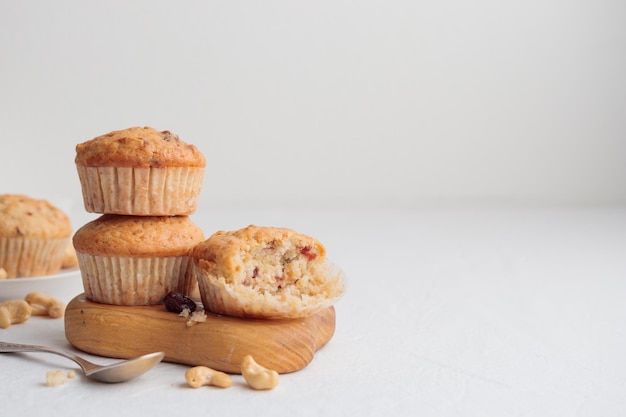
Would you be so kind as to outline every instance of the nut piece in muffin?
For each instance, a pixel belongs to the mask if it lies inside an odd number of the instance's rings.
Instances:
[[[156,216],[175,215],[190,215],[196,210],[201,189],[206,161],[200,151],[193,145],[185,143],[176,135],[168,131],[159,131],[150,127],[132,127],[127,129],[111,132],[77,145],[75,161],[81,186],[85,209],[92,213]]]
[[[15,194],[0,195],[0,266],[7,272],[7,278],[21,278],[48,275],[57,273],[61,269],[65,250],[71,236],[72,231],[70,221],[66,213],[46,200],[33,198],[25,195]]]
[[[196,244],[204,240],[204,235],[201,229],[193,223],[188,216],[125,216],[108,214],[100,217],[86,224],[75,233],[73,239],[86,297],[93,301],[105,304],[120,305],[157,305],[170,290],[186,294],[192,293],[197,284],[192,272],[189,253]]]
[[[285,228],[251,226],[235,231],[219,231],[195,247],[191,254],[202,300],[205,309],[214,313],[237,317],[262,318],[297,318],[310,316],[338,300],[344,292],[345,280],[343,272],[327,261],[325,247],[313,238]]]

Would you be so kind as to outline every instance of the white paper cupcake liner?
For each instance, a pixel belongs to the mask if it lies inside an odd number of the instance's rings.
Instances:
[[[45,239],[35,238],[0,238],[0,265],[7,273],[7,278],[23,278],[55,274],[61,269],[66,247],[69,243],[69,238],[63,238]]]
[[[192,214],[196,210],[201,189],[205,168],[197,167],[135,168],[129,167],[88,167],[77,165],[78,176],[80,180],[84,203],[86,211],[94,213],[155,216],[184,215]]]
[[[291,319],[309,317],[334,304],[340,299],[346,289],[346,279],[345,274],[340,268],[329,262],[327,269],[327,287],[332,293],[321,293],[316,296],[304,296],[300,298],[293,296],[279,297],[268,294],[262,295],[252,288],[243,286],[235,287],[227,283],[222,279],[208,275],[194,264],[193,266],[197,280],[203,305],[206,310],[218,314],[244,318],[285,319]]]
[[[142,258],[101,256],[77,253],[86,298],[93,301],[106,304],[130,306],[137,305],[157,305],[168,291],[188,292],[195,282],[191,277],[191,269],[190,258],[186,256],[157,258],[159,257]]]

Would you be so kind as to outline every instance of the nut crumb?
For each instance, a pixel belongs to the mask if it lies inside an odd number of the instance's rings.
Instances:
[[[50,387],[52,387],[62,385],[66,383],[67,379],[65,373],[64,373],[60,370],[56,370],[52,371],[48,371],[46,374],[46,385]]]
[[[76,376],[76,374],[74,370],[68,370],[67,374],[67,378],[70,379],[74,379]]]

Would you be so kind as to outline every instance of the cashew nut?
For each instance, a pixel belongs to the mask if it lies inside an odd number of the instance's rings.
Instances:
[[[205,385],[211,385],[223,388],[229,388],[232,384],[232,380],[229,375],[205,366],[196,366],[186,371],[185,378],[188,384],[189,385],[194,388],[198,388]]]
[[[8,278],[8,274],[6,270],[4,268],[0,267],[0,279],[4,279]]]
[[[25,300],[32,308],[32,315],[42,316],[49,316],[52,318],[63,318],[65,310],[65,305],[59,300],[43,293],[39,292],[32,292],[26,295]]]
[[[241,373],[248,385],[254,389],[261,390],[274,388],[279,383],[279,375],[277,371],[268,369],[256,363],[251,355],[246,355],[243,359],[241,365]]]
[[[78,266],[78,261],[76,253],[72,243],[70,242],[69,242],[63,255],[61,268],[69,268],[73,267]]]
[[[4,329],[8,328],[13,324],[23,323],[29,319],[32,313],[32,308],[25,300],[9,300],[0,304],[0,327]]]

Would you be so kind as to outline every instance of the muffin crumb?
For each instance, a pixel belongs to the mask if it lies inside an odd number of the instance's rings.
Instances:
[[[206,314],[204,310],[197,310],[192,313],[189,317],[189,319],[186,323],[187,327],[190,327],[199,323],[205,322],[207,318]]]
[[[62,385],[66,383],[67,379],[66,374],[60,370],[55,370],[51,371],[46,372],[46,386],[53,387]]]

